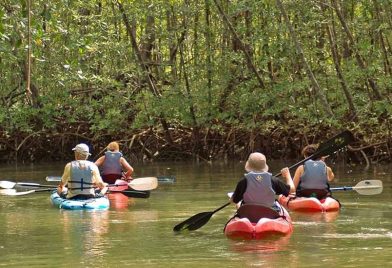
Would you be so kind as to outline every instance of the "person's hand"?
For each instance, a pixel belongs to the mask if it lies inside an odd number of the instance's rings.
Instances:
[[[281,173],[283,177],[288,177],[286,176],[290,175],[288,167],[286,167],[282,169],[281,172]]]

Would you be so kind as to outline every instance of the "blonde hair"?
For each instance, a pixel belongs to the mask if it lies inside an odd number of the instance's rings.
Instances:
[[[119,151],[119,145],[118,143],[114,141],[115,142],[110,142],[107,147],[108,150],[111,151]]]

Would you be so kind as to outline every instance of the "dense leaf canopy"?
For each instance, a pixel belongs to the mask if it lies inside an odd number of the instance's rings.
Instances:
[[[144,159],[178,159],[191,158],[209,160],[220,158],[244,158],[249,152],[259,150],[274,158],[298,157],[301,147],[309,143],[317,143],[343,129],[351,129],[358,140],[350,149],[357,160],[370,157],[375,161],[391,160],[392,78],[392,5],[390,1],[374,0],[325,0],[317,1],[295,0],[207,0],[201,1],[177,0],[161,0],[33,1],[5,0],[0,2],[0,149],[4,159],[60,159],[68,157],[70,148],[77,142],[84,141],[94,148],[94,155],[100,154],[110,140],[120,140],[124,152],[134,161]]]

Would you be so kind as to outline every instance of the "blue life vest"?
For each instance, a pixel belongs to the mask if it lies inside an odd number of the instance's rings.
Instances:
[[[300,179],[300,183],[298,188],[303,189],[328,189],[328,183],[327,168],[326,164],[322,161],[320,160],[316,161],[312,160],[309,160],[304,163],[303,169],[304,167],[304,171]]]
[[[95,164],[89,161],[85,160],[80,160],[71,162],[70,176],[71,180],[67,182],[69,190],[68,193],[67,198],[77,195],[96,195],[93,186],[93,178],[92,174],[93,168]]]
[[[121,152],[114,152],[108,151],[106,152],[105,153],[105,158],[102,169],[102,174],[105,175],[112,174],[121,176],[122,174],[122,168],[120,162],[120,158],[123,156]]]
[[[267,172],[262,172],[258,173],[250,172],[245,175],[247,182],[247,187],[245,192],[243,196],[243,200],[245,204],[256,204],[265,206],[269,207],[273,207],[275,200],[275,192],[272,187],[272,174]]]

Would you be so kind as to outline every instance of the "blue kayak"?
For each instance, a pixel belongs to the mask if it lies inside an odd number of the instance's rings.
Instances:
[[[57,192],[53,192],[50,197],[50,199],[53,205],[61,209],[74,210],[104,210],[108,209],[110,205],[109,200],[106,196],[104,197],[93,198],[81,200],[72,200],[60,197],[58,193]]]

